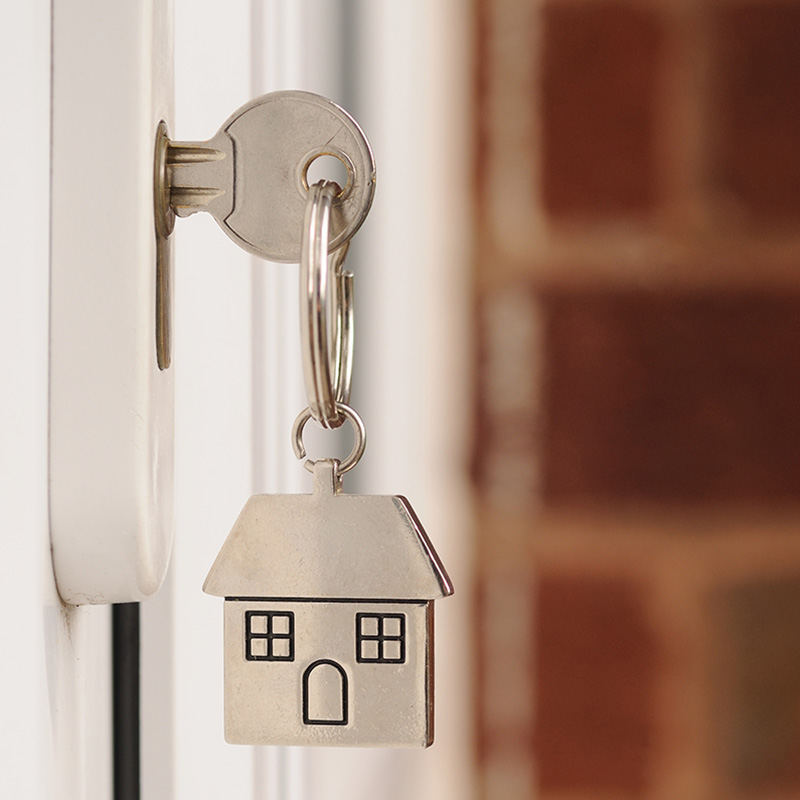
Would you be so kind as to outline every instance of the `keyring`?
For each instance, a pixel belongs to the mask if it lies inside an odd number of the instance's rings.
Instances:
[[[335,212],[333,203],[341,190],[334,182],[321,181],[309,188],[304,219],[300,264],[300,316],[303,369],[310,413],[318,424],[327,429],[338,428],[345,419],[339,407],[349,402],[352,371],[353,337],[353,274],[342,269],[348,247],[347,243],[332,253],[328,251],[329,234],[331,214]]]
[[[366,432],[364,424],[359,415],[350,407],[343,403],[336,403],[336,407],[341,419],[346,419],[351,422],[355,435],[355,442],[351,452],[339,465],[337,474],[342,475],[357,465],[365,450],[366,444]],[[306,408],[297,416],[292,429],[292,440],[294,453],[299,460],[306,457],[306,450],[302,438],[303,432],[306,424],[313,416],[310,408]],[[304,463],[304,468],[313,473],[315,462],[308,458]]]

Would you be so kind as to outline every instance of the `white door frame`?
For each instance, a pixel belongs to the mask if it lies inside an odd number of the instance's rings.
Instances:
[[[296,278],[290,267],[257,267],[207,219],[179,221],[175,288],[176,470],[176,537],[171,574],[162,592],[143,604],[143,797],[147,800],[232,797],[256,800],[358,800],[361,796],[467,798],[471,796],[466,643],[469,517],[461,471],[466,461],[468,256],[466,112],[469,94],[467,2],[272,0],[176,0],[176,136],[198,139],[212,134],[232,110],[260,91],[291,86],[334,95],[347,77],[346,102],[373,141],[379,168],[377,203],[354,248],[359,334],[354,400],[366,418],[370,436],[368,455],[350,490],[407,493],[421,514],[456,584],[457,594],[437,608],[437,742],[430,751],[257,750],[225,745],[222,739],[221,602],[200,592],[206,571],[244,500],[254,490],[297,491],[306,479],[288,450],[288,423],[302,405],[295,316]],[[0,363],[6,380],[1,416],[0,563],[5,657],[0,668],[0,703],[6,714],[0,796],[108,800],[111,790],[109,608],[63,606],[55,592],[48,540],[47,475],[51,3],[43,0],[11,4],[0,32],[5,153],[3,272]],[[348,25],[356,30],[347,62],[341,60]]]

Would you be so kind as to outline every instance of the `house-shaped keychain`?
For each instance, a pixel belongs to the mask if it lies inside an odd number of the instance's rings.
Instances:
[[[256,495],[247,502],[210,571],[203,588],[209,594],[225,597],[225,738],[230,743],[293,745],[385,746],[429,746],[433,739],[433,600],[452,594],[451,582],[406,498],[395,496],[366,496],[341,494],[334,460],[319,460],[314,465],[315,487],[312,495]]]

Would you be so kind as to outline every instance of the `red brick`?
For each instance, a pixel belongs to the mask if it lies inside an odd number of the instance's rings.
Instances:
[[[555,505],[595,504],[635,501],[684,504],[703,504],[720,502],[795,503],[800,499],[800,369],[800,296],[796,293],[706,293],[626,290],[602,292],[549,291],[540,298],[545,316],[545,377],[541,464],[545,501]]]
[[[664,37],[660,21],[654,12],[617,3],[599,2],[571,5],[556,1],[545,7],[542,76],[543,188],[546,208],[555,217],[617,217],[651,211],[656,202],[656,116],[660,64]]]
[[[533,641],[535,582],[532,575],[516,570],[502,575],[484,574],[477,584],[476,599],[477,640],[481,646],[476,648],[476,667],[477,687],[476,704],[478,727],[476,742],[483,764],[502,762],[514,771],[530,772],[532,767],[533,687],[535,654]]]
[[[474,69],[474,99],[475,107],[480,110],[473,116],[474,159],[473,157],[474,182],[473,203],[482,218],[486,213],[485,205],[487,200],[488,180],[488,165],[486,155],[490,148],[488,110],[491,106],[489,87],[489,76],[492,64],[490,42],[491,33],[489,21],[489,4],[492,0],[476,0],[474,7],[473,25]]]
[[[800,793],[800,577],[793,577],[761,581],[732,588],[724,593],[718,606],[720,610],[719,629],[725,640],[727,658],[718,664],[717,709],[714,738],[721,761],[721,773],[743,793],[770,791]]]
[[[753,219],[763,222],[800,222],[800,101],[800,6],[796,1],[720,5],[712,15],[710,29],[715,39],[718,114],[713,142],[716,159],[714,174],[717,189],[734,201]]]
[[[537,614],[536,649],[538,654],[535,751],[542,792],[593,791],[642,792],[647,788],[655,722],[654,691],[657,663],[657,641],[645,618],[643,590],[639,586],[623,578],[618,579],[547,574],[541,576]]]

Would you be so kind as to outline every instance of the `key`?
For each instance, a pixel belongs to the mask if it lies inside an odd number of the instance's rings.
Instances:
[[[330,251],[336,250],[351,238],[363,222],[372,204],[376,178],[374,157],[365,136],[353,118],[338,105],[318,95],[299,91],[283,91],[262,95],[239,108],[210,140],[197,142],[161,140],[157,165],[157,213],[162,217],[159,228],[170,232],[175,216],[186,217],[201,210],[210,213],[227,235],[244,249],[268,261],[295,263],[300,259],[301,231],[308,187],[308,168],[318,157],[329,154],[341,160],[347,170],[347,182],[336,199],[331,220]]]

